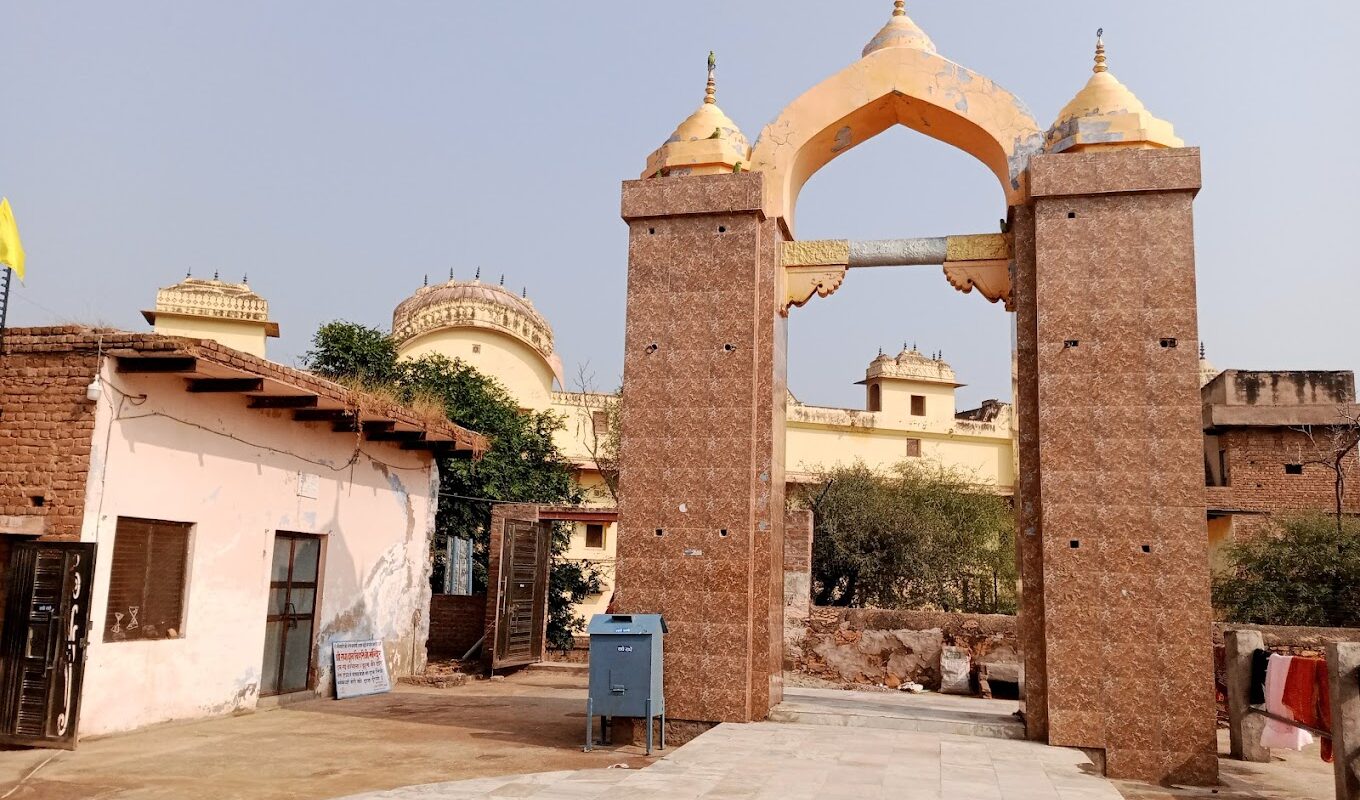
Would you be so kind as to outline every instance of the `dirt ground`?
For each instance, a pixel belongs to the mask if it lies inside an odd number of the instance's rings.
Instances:
[[[144,731],[83,741],[77,751],[17,750],[0,752],[0,798],[7,800],[69,800],[95,798],[178,800],[245,798],[256,800],[328,798],[401,786],[518,773],[606,767],[623,762],[636,769],[651,762],[638,748],[599,749],[583,754],[585,683],[583,676],[526,671],[499,681],[478,681],[448,689],[399,686],[390,694],[341,701],[316,700],[240,716],[158,726]]]

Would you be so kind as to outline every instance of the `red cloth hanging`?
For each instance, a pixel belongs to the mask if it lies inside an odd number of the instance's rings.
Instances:
[[[1322,659],[1295,657],[1290,664],[1282,701],[1292,712],[1296,721],[1327,732],[1331,732],[1330,701],[1326,661]],[[1321,743],[1322,759],[1330,764],[1333,760],[1331,737],[1323,737]]]

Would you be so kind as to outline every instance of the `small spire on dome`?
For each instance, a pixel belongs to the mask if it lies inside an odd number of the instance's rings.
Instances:
[[[905,5],[905,0],[895,0],[894,5],[894,9],[891,16],[906,16]]]
[[[1095,55],[1095,64],[1093,70],[1096,74],[1108,72],[1107,59],[1105,51],[1105,46],[1103,42],[1103,27],[1098,29],[1097,34],[1097,41]]]
[[[500,277],[499,285],[503,287],[505,282],[505,275],[503,272]]]
[[[716,57],[714,51],[710,51],[708,58],[708,74],[704,102],[706,104],[716,104],[716,82],[715,78],[716,70]]]
[[[240,281],[244,284],[248,283],[248,273],[243,273],[242,281]]]
[[[1205,344],[1201,341],[1199,349],[1199,359],[1206,359],[1206,348]]]
[[[213,274],[213,280],[218,282],[219,278],[219,273],[216,269]]]
[[[192,271],[191,269],[186,271],[186,279],[188,279],[192,277]]]
[[[522,295],[521,293],[522,298],[527,299],[527,285],[525,285],[522,289]]]
[[[423,286],[428,287],[429,283],[429,277],[427,272],[424,276],[423,281]]]
[[[474,280],[480,280],[480,267],[479,265],[476,269]]]
[[[880,346],[878,350],[878,355],[880,356],[884,356],[885,354],[883,348]]]
[[[453,268],[450,268],[449,273],[449,281],[452,282],[454,281],[455,277]]]

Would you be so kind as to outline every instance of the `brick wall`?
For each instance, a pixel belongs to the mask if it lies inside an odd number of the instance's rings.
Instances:
[[[485,629],[486,594],[464,596],[436,594],[431,597],[430,618],[430,628],[427,649],[430,658],[458,658],[464,655],[482,635]]]
[[[1218,435],[1219,447],[1227,452],[1228,486],[1208,487],[1207,498],[1210,509],[1253,511],[1264,513],[1312,510],[1331,511],[1334,507],[1334,472],[1320,465],[1305,462],[1326,457],[1328,432],[1322,428],[1313,428],[1313,440],[1305,432],[1282,427],[1231,428]],[[1349,513],[1360,513],[1360,454],[1352,453],[1348,461],[1345,507]],[[1303,472],[1297,475],[1286,474],[1286,464],[1301,464]]]
[[[116,334],[80,328],[15,329],[7,334],[0,360],[0,523],[5,529],[0,534],[33,530],[55,539],[77,539],[82,521],[96,405],[85,397],[86,388],[97,372],[101,335],[108,338],[111,345]]]

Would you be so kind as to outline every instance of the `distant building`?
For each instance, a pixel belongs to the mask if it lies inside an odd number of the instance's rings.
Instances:
[[[9,576],[0,641],[0,709],[23,709],[14,717],[0,715],[3,735],[34,743],[54,742],[75,729],[88,736],[252,709],[267,696],[332,692],[332,642],[377,639],[392,679],[422,670],[428,626],[430,551],[439,488],[435,454],[477,455],[488,445],[479,435],[212,341],[68,327],[15,329],[6,333],[0,375],[0,574]]]
[[[1223,546],[1233,541],[1259,535],[1274,514],[1303,511],[1335,511],[1336,473],[1322,463],[1330,460],[1331,435],[1335,427],[1357,419],[1354,373],[1347,371],[1256,371],[1226,370],[1202,387],[1207,515],[1211,554],[1216,566],[1223,566]],[[1343,463],[1346,481],[1343,511],[1360,514],[1360,452],[1353,451]]]
[[[221,281],[215,276],[212,280],[189,277],[174,285],[158,290],[154,309],[141,312],[157,334],[214,340],[229,347],[263,358],[266,354],[266,339],[279,337],[279,324],[270,320],[267,301],[251,290],[245,281],[235,284]]]

